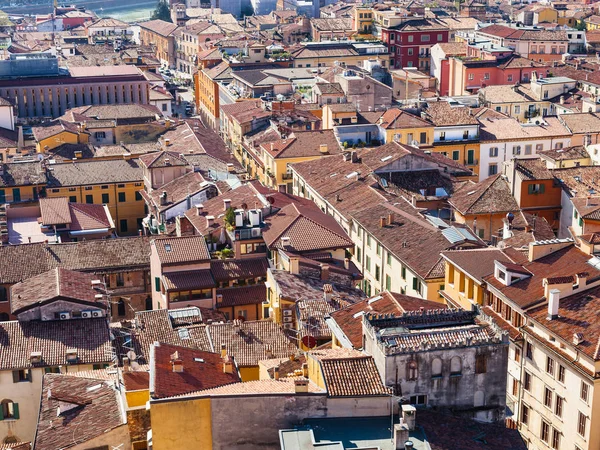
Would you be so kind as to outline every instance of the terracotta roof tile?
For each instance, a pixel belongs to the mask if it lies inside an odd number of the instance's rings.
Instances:
[[[169,291],[204,289],[212,288],[217,286],[209,269],[205,269],[203,270],[196,270],[172,272],[167,272],[162,275],[162,278],[165,284],[165,288]]]
[[[155,248],[162,265],[169,265],[205,261],[211,260],[204,236],[190,236],[188,237],[166,238],[160,238],[152,240],[152,244]]]
[[[182,395],[201,390],[210,389],[242,381],[234,367],[233,373],[225,373],[223,366],[224,361],[219,353],[214,353],[161,343],[160,345],[153,345],[153,356],[150,369],[152,374],[150,385],[151,397],[156,398],[162,398]],[[173,367],[173,359],[180,360],[183,366],[183,372],[174,372]]]
[[[216,282],[223,282],[244,279],[265,277],[267,272],[268,264],[266,258],[247,258],[242,259],[235,259],[215,260],[211,261],[211,272]]]
[[[186,160],[179,155],[178,153],[169,151],[161,151],[159,152],[146,154],[139,157],[139,160],[142,165],[148,168],[158,168],[170,166],[186,166],[187,164]]]
[[[219,289],[216,290],[217,298],[216,308],[220,308],[256,304],[262,304],[266,299],[266,286],[261,283],[256,285],[246,286],[242,286]],[[219,295],[221,296],[219,301]]]
[[[470,108],[463,106],[451,106],[448,102],[442,101],[436,102],[429,102],[425,111],[426,115],[433,123],[437,127],[445,126],[466,125],[477,125],[478,121],[470,113]]]
[[[392,108],[385,111],[380,120],[381,128],[388,129],[418,128],[433,128],[433,124],[417,116],[413,115],[398,108]]]
[[[83,160],[72,163],[66,163],[54,164],[51,166],[52,170],[47,173],[47,179],[48,187],[84,186],[98,184],[134,182],[143,182],[143,176],[142,169],[137,159],[124,160],[120,159],[112,160]]]
[[[266,144],[262,144],[261,147],[275,158],[295,158],[341,154],[342,150],[333,130],[318,130],[316,131],[294,131],[286,138]],[[327,153],[321,153],[321,145],[327,145]]]
[[[43,377],[41,400],[40,415],[38,419],[35,443],[35,448],[70,448],[92,440],[120,426],[126,427],[118,396],[113,386],[101,380],[86,379],[57,374],[47,374]]]
[[[66,349],[77,349],[77,364],[96,364],[112,362],[111,342],[108,325],[105,318],[58,321],[22,321],[0,322],[0,369],[7,370],[29,368],[35,366],[66,366],[73,364],[66,359]],[[31,352],[41,352],[41,363],[31,363]]]
[[[335,397],[389,396],[389,391],[383,384],[373,358],[367,355],[360,357],[321,360],[320,364],[323,372],[325,385],[327,390],[328,396]]]
[[[47,182],[47,176],[41,168],[41,164],[37,161],[36,162],[14,163],[2,164],[3,173],[0,177],[0,187],[24,186],[36,184],[36,183],[41,185]]]
[[[507,181],[499,174],[478,183],[467,183],[457,192],[450,198],[449,202],[461,215],[493,214],[518,211],[519,207],[514,198]]]
[[[141,22],[140,27],[158,34],[165,37],[170,36],[178,28],[177,24],[172,23],[161,20],[151,20],[149,21]]]
[[[249,321],[219,324],[211,324],[206,328],[216,349],[220,349],[222,345],[226,346],[228,353],[233,356],[239,367],[257,366],[259,361],[270,357],[277,358],[287,357],[296,352],[297,348],[287,336],[279,325],[269,320]]]
[[[123,371],[122,376],[126,391],[149,390],[149,383],[150,375],[148,371]]]
[[[258,380],[232,384],[204,391],[197,392],[189,396],[238,396],[267,395],[271,394],[276,395],[291,395],[295,394],[295,380],[298,378],[290,377],[285,377],[278,380],[268,379],[270,380]],[[308,394],[325,394],[325,390],[318,387],[315,383],[308,382]]]

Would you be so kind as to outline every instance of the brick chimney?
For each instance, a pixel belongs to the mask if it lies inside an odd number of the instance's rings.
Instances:
[[[308,365],[307,363],[303,363],[302,366],[303,376],[306,378],[308,378]]]
[[[223,373],[230,374],[234,373],[233,372],[233,359],[231,356],[227,355],[223,360]]]
[[[196,207],[196,212],[198,216],[201,216],[203,214],[203,210],[204,206],[203,204],[197,204]]]
[[[328,302],[332,299],[331,298],[333,293],[333,288],[331,284],[325,284],[324,286],[323,284],[324,300]]]
[[[212,226],[214,223],[215,217],[211,215],[210,216],[206,216],[207,226],[208,227]]]
[[[177,350],[175,353],[171,355],[172,371],[176,373],[180,373],[184,372],[183,363]]]
[[[321,270],[321,280],[328,280],[329,278],[329,265],[325,264],[321,264],[320,266]]]
[[[388,225],[390,225],[394,223],[394,214],[390,212],[388,215],[387,222]]]
[[[298,380],[294,380],[295,389],[295,393],[298,394],[308,393],[308,390],[309,380],[305,379],[296,379]]]
[[[385,227],[386,225],[386,217],[383,216],[381,217],[380,218],[379,224],[381,228]]]

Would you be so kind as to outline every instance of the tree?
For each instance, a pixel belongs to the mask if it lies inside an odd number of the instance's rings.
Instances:
[[[159,0],[159,1],[151,17],[152,20],[161,20],[169,22],[172,22],[169,6],[167,1],[163,0]]]

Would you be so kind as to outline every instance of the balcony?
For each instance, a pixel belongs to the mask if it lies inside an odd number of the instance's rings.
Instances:
[[[233,230],[226,230],[232,240],[235,241],[247,240],[256,239],[260,239],[262,236],[262,229],[259,227],[255,227],[251,228],[237,228]]]
[[[292,180],[293,178],[293,174],[289,173],[286,173],[282,174],[282,179],[285,180]]]

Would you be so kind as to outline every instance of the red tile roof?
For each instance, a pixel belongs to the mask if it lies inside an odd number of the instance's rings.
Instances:
[[[167,291],[175,291],[182,290],[180,291],[199,289],[205,289],[212,288],[216,286],[215,282],[209,269],[202,270],[196,270],[176,272],[169,272],[163,273],[162,277]]]
[[[178,396],[201,390],[210,389],[242,381],[234,365],[232,373],[225,373],[223,366],[224,360],[219,353],[214,353],[161,343],[160,345],[153,345],[153,356],[150,369],[152,375],[150,383],[150,393],[153,398],[161,398]],[[183,372],[174,372],[172,363],[175,359],[180,360],[183,366]]]
[[[322,359],[320,363],[328,396],[333,397],[354,397],[387,396],[391,393],[382,383],[381,378],[374,361],[371,356],[364,355],[360,357],[356,357],[333,359]]]
[[[333,130],[319,130],[315,131],[295,131],[287,137],[288,138],[260,145],[264,150],[275,158],[289,158],[308,157],[340,154],[342,150]],[[327,145],[327,153],[321,153],[321,145]]]
[[[40,412],[38,420],[35,441],[35,448],[44,449],[65,449],[75,447],[79,447],[86,442],[90,441],[121,426],[126,427],[120,402],[114,387],[102,380],[80,378],[57,374],[46,374],[43,379]]]
[[[123,371],[122,376],[126,391],[130,391],[145,390],[149,389],[149,382],[150,376],[149,372],[145,371]]]
[[[17,314],[31,308],[57,300],[64,300],[91,305],[96,308],[107,309],[102,300],[98,301],[95,296],[101,292],[92,288],[91,281],[98,278],[92,274],[73,271],[62,268],[57,268],[30,278],[11,287],[11,313]]]
[[[478,183],[474,183],[468,182],[449,199],[449,203],[462,215],[492,214],[514,212],[519,210],[519,207],[511,192],[509,185],[499,173]]]
[[[247,305],[256,304],[260,304],[266,300],[266,286],[262,283],[250,286],[245,286],[233,287],[221,289],[217,289],[216,293],[217,295],[217,302],[216,307],[218,308]],[[221,295],[220,300],[219,299],[218,295]]]
[[[188,237],[160,238],[154,239],[151,243],[156,249],[161,264],[166,265],[173,265],[205,261],[210,260],[210,255],[204,236],[190,236]]]
[[[261,278],[266,276],[268,267],[268,260],[263,256],[262,258],[251,258],[235,259],[215,260],[211,261],[211,272],[216,282],[224,282],[244,279],[257,278]]]

